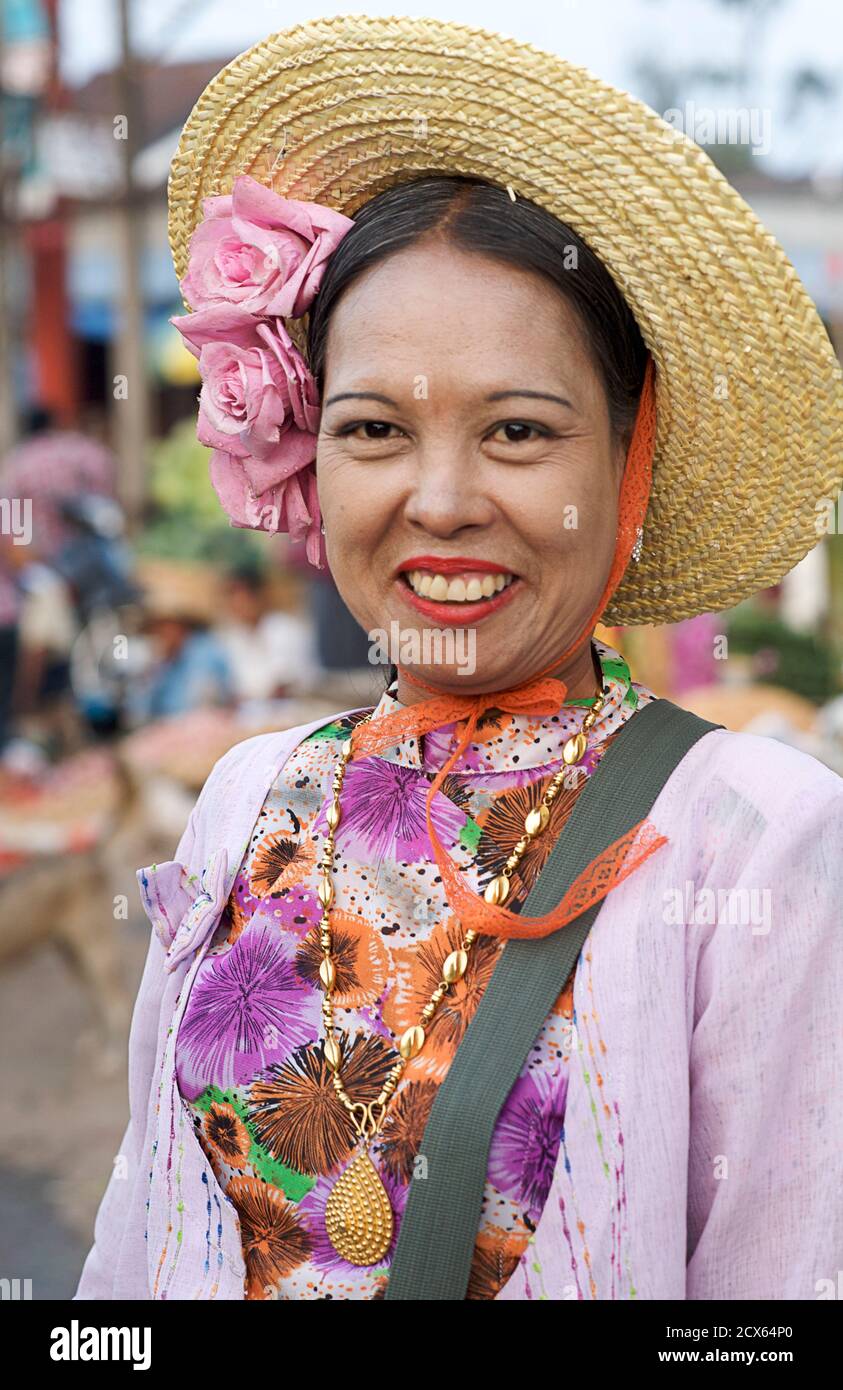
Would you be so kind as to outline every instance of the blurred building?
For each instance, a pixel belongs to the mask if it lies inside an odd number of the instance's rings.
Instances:
[[[21,181],[18,203],[22,224],[20,268],[27,287],[21,327],[28,352],[27,395],[55,408],[64,420],[77,421],[111,413],[115,378],[121,366],[114,356],[120,310],[122,262],[115,204],[122,190],[120,90],[117,71],[99,73],[82,88],[63,91],[42,107],[36,125],[32,163]],[[168,322],[170,314],[184,312],[168,246],[166,226],[166,184],[169,162],[182,125],[196,97],[224,60],[139,68],[137,103],[143,124],[143,141],[132,162],[140,243],[140,280],[144,306],[145,350],[151,393],[150,433],[157,436],[194,408],[198,378],[195,363]]]

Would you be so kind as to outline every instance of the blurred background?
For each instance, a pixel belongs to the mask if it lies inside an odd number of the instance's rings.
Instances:
[[[166,235],[166,175],[182,124],[207,81],[236,54],[275,29],[335,10],[260,0],[0,0],[0,913],[0,1049],[4,1078],[0,1132],[0,1277],[32,1279],[34,1298],[70,1298],[91,1240],[92,1221],[126,1122],[125,1038],[150,932],[137,900],[134,868],[171,856],[196,795],[216,758],[243,737],[377,700],[384,672],[368,663],[366,638],[343,607],[329,574],[315,572],[287,541],[229,527],[208,480],[207,451],[195,440],[197,366],[167,319],[183,311]],[[554,50],[637,95],[701,143],[783,245],[819,309],[838,354],[843,354],[843,15],[837,0],[561,0],[553,6],[453,0],[423,12],[497,29]],[[819,546],[779,585],[732,610],[672,627],[598,630],[629,657],[635,678],[711,719],[794,743],[843,773],[843,496],[818,507]]]

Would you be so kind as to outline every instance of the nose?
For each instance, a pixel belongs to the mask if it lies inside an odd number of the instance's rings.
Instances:
[[[442,539],[450,538],[467,529],[482,528],[490,525],[496,514],[495,500],[488,490],[482,460],[448,440],[427,445],[415,454],[413,472],[404,507],[405,520],[416,529]]]

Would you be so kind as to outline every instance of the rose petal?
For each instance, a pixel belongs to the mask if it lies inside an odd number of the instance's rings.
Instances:
[[[169,320],[182,336],[189,350],[198,358],[202,348],[207,343],[217,342],[234,344],[245,348],[257,346],[259,341],[256,334],[257,322],[249,312],[238,306],[227,304],[219,304],[210,308],[181,316],[172,316]]]

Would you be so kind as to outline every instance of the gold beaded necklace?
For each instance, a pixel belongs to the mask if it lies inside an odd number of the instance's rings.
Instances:
[[[332,785],[332,801],[325,815],[328,828],[319,867],[323,876],[316,892],[323,909],[319,925],[322,959],[318,975],[324,991],[322,1006],[326,1035],[324,1054],[336,1094],[348,1112],[363,1150],[346,1168],[330,1191],[325,1210],[326,1231],[333,1247],[342,1258],[355,1265],[372,1265],[388,1251],[394,1231],[394,1215],[387,1192],[368,1151],[371,1143],[381,1129],[388,1105],[408,1062],[422,1052],[430,1024],[449,989],[464,976],[477,933],[469,928],[459,948],[451,952],[443,962],[441,978],[421,1012],[419,1023],[406,1029],[398,1043],[400,1057],[390,1070],[377,1099],[368,1103],[352,1101],[341,1080],[342,1050],[334,1032],[332,995],[338,978],[332,954],[331,910],[336,903],[332,874],[335,852],[335,834],[341,820],[341,794],[346,767],[352,752],[351,738],[343,742]],[[563,765],[550,781],[540,803],[525,816],[522,835],[507,860],[503,871],[488,884],[483,896],[490,905],[504,905],[512,889],[511,879],[528,845],[549,827],[551,807],[570,768],[582,761],[588,746],[588,735],[605,704],[607,694],[602,688],[577,734],[570,736],[563,748]]]

